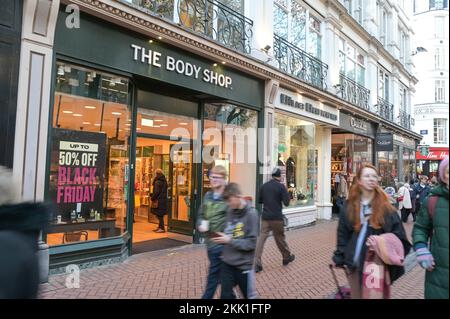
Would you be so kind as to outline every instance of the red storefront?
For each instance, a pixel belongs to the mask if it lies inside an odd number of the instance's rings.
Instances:
[[[438,170],[439,162],[449,155],[449,148],[439,147],[430,147],[427,155],[421,155],[420,150],[416,150],[416,154],[417,170],[418,175],[425,175],[429,177],[436,176]]]

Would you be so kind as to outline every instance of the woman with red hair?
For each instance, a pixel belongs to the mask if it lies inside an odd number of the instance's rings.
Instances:
[[[376,168],[369,164],[365,164],[358,172],[353,181],[348,198],[340,215],[337,238],[337,247],[333,257],[333,261],[337,267],[341,267],[345,266],[348,270],[348,277],[350,285],[352,299],[359,299],[363,297],[363,271],[367,253],[369,249],[373,250],[371,246],[382,234],[394,234],[401,242],[400,247],[403,246],[403,250],[404,255],[408,254],[411,246],[408,240],[402,223],[396,210],[391,204],[388,197],[378,184],[379,176]],[[400,277],[404,272],[403,266],[393,265],[386,265],[389,274],[390,284]]]

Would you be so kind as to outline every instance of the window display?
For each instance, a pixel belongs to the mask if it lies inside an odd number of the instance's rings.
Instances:
[[[240,185],[244,196],[249,197],[254,203],[255,199],[257,172],[257,142],[258,112],[242,107],[235,105],[214,103],[216,104],[205,104],[204,117],[203,146],[203,187],[202,194],[206,193],[209,189],[209,182],[207,177],[207,173],[209,169],[216,165],[223,165],[229,171],[229,180]]]
[[[317,178],[318,152],[315,145],[315,124],[289,116],[282,113],[275,113],[275,129],[278,130],[278,134],[275,138],[276,160],[281,171],[281,182],[286,186],[291,198],[290,207],[313,205],[316,197],[317,187]]]
[[[85,240],[92,240],[119,235],[125,231],[127,206],[129,175],[129,144],[131,115],[129,108],[128,80],[123,78],[57,61],[57,71],[53,118],[49,183],[48,195],[55,205],[53,220],[47,232],[47,242],[50,246]]]

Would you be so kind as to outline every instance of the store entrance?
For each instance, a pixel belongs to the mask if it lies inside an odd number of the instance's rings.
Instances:
[[[192,235],[193,186],[194,176],[192,160],[192,148],[190,142],[178,142],[164,138],[156,138],[149,135],[138,135],[136,146],[136,163],[135,170],[134,203],[133,244],[142,243],[154,240],[168,238],[174,238],[176,234]],[[164,232],[158,231],[159,220],[156,211],[151,208],[151,197],[154,191],[155,173],[157,169],[162,169],[167,185],[167,194],[166,213],[164,217]]]

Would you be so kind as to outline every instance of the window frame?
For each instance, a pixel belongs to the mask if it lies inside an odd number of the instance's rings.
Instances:
[[[433,121],[433,138],[434,144],[447,144],[447,119],[445,118],[434,118]]]

